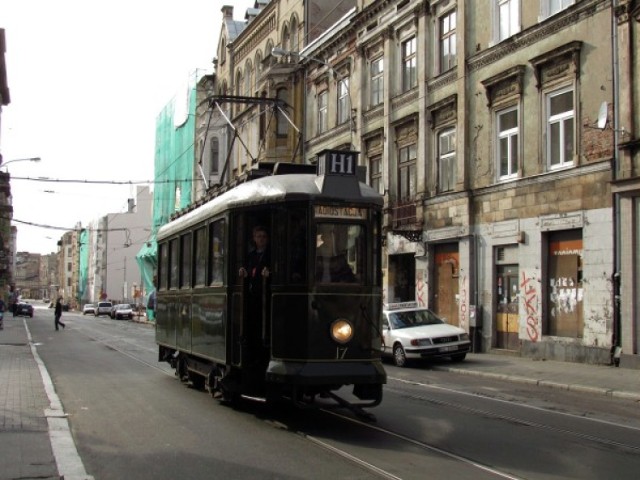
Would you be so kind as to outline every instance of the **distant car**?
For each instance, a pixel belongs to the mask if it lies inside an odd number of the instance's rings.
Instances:
[[[90,314],[94,314],[95,316],[95,311],[96,307],[95,304],[85,304],[83,307],[83,312],[82,310],[83,315]]]
[[[448,324],[429,309],[418,306],[412,302],[400,304],[389,304],[383,310],[382,328],[383,344],[382,352],[383,356],[392,357],[396,366],[405,366],[409,360],[448,357],[454,361],[463,361],[470,350],[470,342],[468,333],[461,328]]]
[[[16,306],[14,313],[14,316],[24,316],[33,317],[34,313],[34,308],[31,304],[24,302],[19,302]]]
[[[111,312],[111,318],[116,319],[129,319],[129,320],[133,318],[133,312],[132,308],[130,304],[118,304],[114,306]]]
[[[110,315],[111,310],[112,306],[112,302],[99,302],[96,307],[94,315],[96,316],[105,315]]]

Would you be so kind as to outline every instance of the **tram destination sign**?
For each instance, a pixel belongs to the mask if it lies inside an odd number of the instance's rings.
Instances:
[[[335,206],[317,205],[315,208],[315,218],[348,219],[366,219],[366,209],[363,208]]]

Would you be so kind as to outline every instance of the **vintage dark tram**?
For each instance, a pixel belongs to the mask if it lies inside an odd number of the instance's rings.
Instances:
[[[301,407],[313,406],[320,399],[333,399],[336,405],[360,410],[380,404],[386,375],[380,359],[381,341],[380,327],[382,303],[381,242],[382,196],[358,179],[355,152],[325,151],[319,157],[318,166],[271,164],[252,170],[253,178],[172,219],[158,231],[158,250],[156,336],[160,361],[170,362],[180,379],[231,402],[243,396],[273,400],[286,399]],[[268,271],[241,273],[256,246],[251,239],[256,227],[268,233]],[[335,392],[347,385],[352,401]]]

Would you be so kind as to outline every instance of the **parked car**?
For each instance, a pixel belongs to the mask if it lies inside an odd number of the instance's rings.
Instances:
[[[110,315],[111,310],[112,306],[112,302],[99,302],[96,307],[95,310],[95,316],[108,315]]]
[[[133,312],[132,308],[130,304],[118,304],[111,310],[111,318],[116,319],[127,319],[131,320],[133,317]]]
[[[383,341],[382,350],[383,356],[392,357],[395,365],[402,367],[411,359],[423,359],[447,357],[454,361],[462,361],[470,350],[470,340],[467,332],[461,328],[448,324],[429,309],[418,306],[413,302],[398,304],[389,304],[383,309],[382,330]]]
[[[30,304],[26,302],[19,302],[16,306],[16,307],[14,311],[14,316],[24,316],[33,317],[34,313],[34,307]]]
[[[96,307],[95,304],[85,304],[83,307],[83,312],[82,310],[83,315],[90,314],[94,314],[95,316],[95,311]]]

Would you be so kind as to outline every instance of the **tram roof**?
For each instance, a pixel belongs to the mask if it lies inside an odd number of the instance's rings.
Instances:
[[[329,176],[325,177],[314,174],[280,174],[255,179],[239,185],[164,225],[160,228],[157,236],[159,240],[173,235],[191,226],[202,222],[225,211],[245,207],[290,201],[312,200],[318,202],[347,202],[358,204],[383,205],[383,199],[380,194],[364,183],[355,181],[358,186],[355,192],[339,188],[333,189],[325,187],[324,183],[334,181]]]

